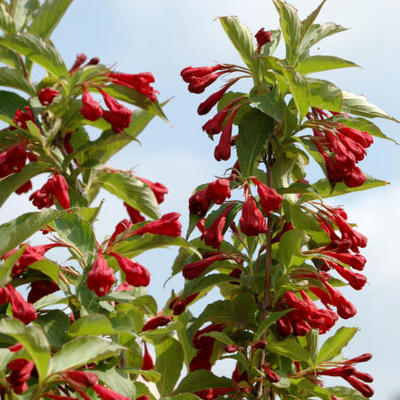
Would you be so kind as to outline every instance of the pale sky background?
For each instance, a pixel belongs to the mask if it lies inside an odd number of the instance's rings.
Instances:
[[[134,168],[138,175],[164,183],[171,191],[162,207],[163,212],[177,211],[182,213],[185,224],[188,216],[187,200],[194,188],[201,183],[208,182],[231,166],[232,162],[217,163],[213,157],[214,145],[200,129],[206,119],[196,115],[197,106],[213,89],[202,95],[190,94],[178,73],[186,66],[212,65],[215,61],[229,63],[242,63],[215,17],[236,14],[254,33],[261,27],[274,30],[278,25],[276,12],[270,0],[146,0],[76,0],[53,35],[54,43],[69,65],[73,63],[76,53],[83,52],[90,57],[98,56],[107,65],[116,64],[117,70],[134,73],[152,70],[162,100],[175,96],[165,110],[174,127],[170,128],[160,120],[154,120],[140,138],[142,145],[132,144],[111,161],[118,168]],[[359,224],[359,230],[369,238],[369,245],[363,253],[369,259],[365,271],[370,283],[360,293],[347,289],[346,294],[357,307],[359,313],[354,319],[340,322],[337,326],[358,326],[361,330],[344,352],[349,358],[367,352],[375,354],[372,361],[360,366],[360,370],[371,373],[374,377],[375,398],[381,400],[400,400],[399,338],[400,270],[397,251],[399,244],[398,226],[400,222],[400,146],[377,139],[361,166],[364,171],[378,178],[391,181],[391,185],[353,195],[333,199],[331,203],[345,205],[350,221]],[[400,0],[328,0],[318,19],[320,23],[332,21],[352,29],[322,41],[313,54],[334,55],[349,59],[361,65],[363,69],[339,70],[322,75],[344,89],[367,95],[370,101],[400,119],[399,101],[400,85],[399,73],[400,53],[399,28]],[[143,255],[139,260],[153,273],[149,291],[162,307],[172,288],[181,289],[182,279],[173,279],[164,290],[162,286],[168,276],[175,251],[163,250]],[[97,225],[99,236],[111,233],[116,223],[126,215],[120,201],[103,194],[107,201]],[[27,196],[13,197],[0,210],[1,223],[17,216],[23,210],[28,211]],[[374,120],[388,135],[400,140],[400,125],[382,120]],[[303,18],[320,3],[314,0],[292,0],[299,11]],[[311,167],[311,176],[317,180],[321,172]],[[341,385],[342,381],[338,378],[334,383]]]

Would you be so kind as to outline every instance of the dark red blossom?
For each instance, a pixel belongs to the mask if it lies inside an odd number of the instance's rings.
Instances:
[[[266,374],[266,377],[270,382],[275,383],[280,381],[280,379],[279,375],[268,367],[268,364],[267,364],[263,366],[263,368]]]
[[[103,111],[100,104],[96,102],[87,89],[85,85],[82,85],[83,94],[82,97],[82,106],[80,110],[80,111],[84,118],[91,121],[96,121],[103,115]]]
[[[211,204],[211,200],[207,195],[207,187],[204,188],[200,190],[199,190],[192,195],[189,199],[189,209],[191,214],[193,214],[197,215],[201,217],[205,215],[207,212]]]
[[[144,325],[141,331],[144,332],[144,331],[153,330],[166,325],[172,321],[173,317],[171,316],[166,316],[158,315],[160,316],[153,317],[148,320]]]
[[[268,215],[272,212],[280,209],[283,197],[276,192],[275,189],[271,188],[252,177],[252,182],[256,184],[261,206],[265,214]]]
[[[14,392],[20,395],[28,389],[27,381],[29,380],[34,367],[34,363],[23,358],[17,358],[8,363],[7,367],[11,372],[7,378],[7,382],[11,385]]]
[[[113,233],[108,242],[108,246],[111,246],[114,242],[117,236],[126,231],[129,230],[132,225],[132,223],[126,219],[123,219],[117,224]]]
[[[260,53],[262,47],[266,44],[270,42],[271,42],[271,33],[263,28],[261,28],[255,35],[255,37],[257,41],[257,52]]]
[[[369,398],[373,396],[374,394],[374,390],[368,385],[362,382],[356,378],[352,376],[347,376],[349,377],[344,377],[344,378],[352,387],[358,391],[365,397]]]
[[[99,89],[99,90],[102,95],[106,105],[110,111],[103,110],[103,117],[106,121],[110,123],[113,131],[118,134],[123,132],[125,129],[129,127],[131,120],[132,111],[116,101],[113,97],[104,92],[103,90]]]
[[[27,150],[27,146],[25,142],[21,142],[9,148],[0,154],[0,178],[3,178],[11,174],[20,172],[25,165],[28,155]]]
[[[87,286],[89,290],[93,290],[97,296],[103,296],[109,293],[110,289],[115,281],[115,277],[112,268],[109,267],[100,250],[96,259],[93,264],[92,269],[88,273]]]
[[[22,322],[27,325],[28,324],[37,318],[37,314],[33,305],[25,301],[21,294],[9,283],[7,286],[8,291],[9,301],[11,305],[11,309],[14,317],[18,319]]]
[[[72,370],[70,371],[65,371],[61,374],[62,378],[74,384],[78,384],[81,387],[88,388],[99,382],[98,376],[94,373],[76,370]]]
[[[203,259],[198,261],[187,264],[183,267],[182,273],[185,278],[190,280],[198,277],[210,266],[214,263],[229,258],[226,254],[220,253]]]
[[[215,159],[218,161],[224,160],[225,161],[229,159],[231,154],[231,144],[232,132],[233,122],[236,114],[239,108],[235,108],[232,112],[230,116],[228,121],[222,131],[222,134],[219,142],[215,149],[214,154]]]
[[[80,69],[87,59],[87,57],[84,53],[81,53],[77,54],[74,64],[72,66],[69,71],[70,75],[71,75],[75,72]]]
[[[221,99],[226,92],[237,80],[238,79],[233,79],[222,87],[220,90],[214,93],[210,96],[203,102],[199,105],[198,110],[198,114],[200,115],[204,115],[208,113]]]
[[[230,182],[228,179],[222,179],[220,178],[208,184],[207,188],[206,189],[206,196],[216,204],[221,204],[227,199],[231,197]]]
[[[28,191],[32,190],[32,183],[30,180],[28,181],[19,187],[15,190],[15,193],[19,195],[25,193],[30,192]]]
[[[210,246],[217,249],[220,247],[223,240],[223,235],[226,223],[228,213],[229,213],[233,205],[228,205],[223,211],[214,221],[211,226],[204,230],[204,232],[201,237],[207,246]]]
[[[169,308],[173,310],[173,315],[177,316],[182,314],[185,310],[188,305],[199,295],[199,292],[197,292],[184,298],[182,298],[178,297],[172,300],[169,304]]]
[[[40,89],[38,97],[40,102],[43,106],[47,106],[52,104],[53,100],[58,96],[60,92],[56,90],[49,87],[43,89]]]
[[[148,350],[146,342],[144,342],[144,354],[141,369],[144,370],[149,370],[154,369],[154,364],[151,356]]]
[[[153,182],[147,179],[141,177],[137,177],[137,178],[150,187],[154,194],[158,203],[162,203],[164,200],[165,195],[169,192],[168,191],[167,187],[162,184],[158,182]]]
[[[226,68],[224,65],[220,64],[217,65],[209,67],[187,67],[182,70],[180,74],[184,81],[188,83],[197,78],[202,77],[222,69]]]
[[[265,219],[261,212],[256,205],[252,196],[248,194],[248,190],[245,188],[245,194],[246,198],[242,210],[242,214],[239,222],[241,231],[248,236],[256,236],[263,233],[268,233],[267,224]]]
[[[98,384],[94,384],[92,387],[94,390],[102,400],[130,400],[129,398],[118,393],[110,389]]]
[[[145,217],[142,216],[139,211],[134,208],[130,206],[126,203],[124,201],[124,205],[131,220],[131,223],[134,224],[138,223],[143,222],[145,221]]]
[[[30,292],[28,294],[27,301],[32,304],[39,300],[43,297],[47,295],[55,292],[59,290],[59,287],[55,282],[47,280],[39,280],[32,283]]]
[[[30,121],[37,125],[37,123],[33,114],[32,109],[28,107],[24,107],[25,112],[20,109],[17,110],[14,116],[13,121],[16,126],[22,129],[28,130],[27,122]]]
[[[182,225],[178,220],[181,214],[175,212],[171,212],[164,215],[158,220],[152,221],[140,228],[134,231],[131,235],[141,235],[146,233],[157,234],[175,237],[181,235]]]
[[[117,261],[122,271],[124,272],[127,283],[135,287],[146,286],[150,283],[150,274],[148,270],[144,266],[125,257],[117,253],[112,252],[111,254]]]

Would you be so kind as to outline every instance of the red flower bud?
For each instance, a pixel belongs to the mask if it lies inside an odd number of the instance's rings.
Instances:
[[[15,190],[15,193],[19,195],[25,193],[30,192],[28,191],[32,190],[32,183],[30,180],[28,181]]]
[[[134,208],[130,206],[126,203],[124,201],[124,205],[131,220],[131,223],[134,224],[142,222],[146,221],[145,220],[145,218],[141,215],[139,211]]]
[[[271,33],[263,28],[261,28],[255,35],[255,37],[257,41],[257,52],[260,53],[262,46],[263,46],[268,43],[271,42]]]
[[[12,352],[17,352],[22,350],[24,346],[23,347],[22,343],[16,343],[16,344],[9,346],[8,349]]]
[[[227,353],[233,353],[238,351],[240,347],[239,346],[231,345],[226,345],[225,344],[224,349]]]
[[[10,369],[11,373],[7,378],[7,382],[12,386],[13,390],[16,394],[21,394],[27,390],[28,388],[26,381],[30,379],[31,374],[34,367],[34,363],[23,358],[15,359],[8,363],[7,367]]]
[[[126,279],[127,283],[135,287],[146,286],[150,283],[150,274],[148,270],[140,264],[120,255],[120,254],[112,252],[111,255],[115,257],[120,267],[125,274]]]
[[[220,247],[223,240],[223,233],[226,223],[227,216],[231,209],[233,205],[228,205],[224,210],[214,221],[210,227],[204,230],[204,232],[200,238],[204,241],[206,245],[217,249]]]
[[[112,72],[108,76],[112,78],[114,83],[135,89],[147,97],[150,101],[154,102],[158,100],[156,95],[158,92],[154,90],[155,89],[149,85],[155,81],[154,77],[151,72],[147,72],[135,74],[128,74],[124,73]]]
[[[149,396],[147,395],[143,395],[139,397],[134,400],[151,400]]]
[[[231,197],[230,182],[228,179],[217,179],[209,184],[206,189],[206,194],[207,198],[211,200],[216,204],[222,204],[226,199]]]
[[[14,317],[18,319],[27,325],[28,324],[37,318],[37,315],[33,305],[25,301],[21,294],[10,284],[8,284],[7,287],[9,294],[9,300],[11,304],[11,307]]]
[[[98,384],[94,384],[96,385],[93,385],[93,388],[102,400],[130,400],[129,398],[118,393],[110,389],[105,387]]]
[[[46,88],[42,89],[39,91],[39,95],[38,97],[40,102],[43,106],[47,106],[53,103],[54,98],[58,96],[60,92],[56,90],[49,87]]]
[[[99,119],[103,114],[103,111],[99,103],[95,101],[93,97],[90,94],[86,87],[87,86],[82,85],[83,92],[82,99],[82,106],[80,110],[80,111],[84,118],[91,121],[95,121]]]
[[[237,80],[238,79],[234,79],[229,82],[225,85],[221,89],[210,96],[203,102],[199,105],[198,110],[198,114],[200,115],[204,115],[208,113],[221,99],[226,92]]]
[[[346,381],[350,383],[351,386],[358,391],[365,397],[369,398],[373,396],[374,392],[372,388],[362,382],[351,376],[347,377],[345,377]]]
[[[276,374],[273,370],[269,369],[267,364],[263,366],[263,368],[266,374],[266,377],[270,382],[275,383],[280,381],[280,379],[279,375]]]
[[[113,233],[108,242],[108,246],[111,246],[114,242],[117,236],[126,231],[132,226],[132,222],[131,224],[127,219],[123,219],[117,224]]]
[[[37,123],[33,114],[32,110],[28,107],[24,107],[25,111],[18,109],[15,114],[13,120],[14,124],[18,127],[26,130],[28,129],[27,125],[27,121],[31,121],[37,125]]]
[[[374,379],[373,378],[370,374],[364,373],[357,371],[352,375],[355,377],[363,381],[368,383],[372,383]]]
[[[141,235],[146,233],[157,234],[175,237],[181,235],[182,224],[178,220],[181,214],[173,212],[164,215],[158,220],[150,222],[144,226],[132,232],[132,235]]]
[[[113,271],[108,265],[101,252],[99,251],[96,259],[91,269],[88,274],[87,285],[88,289],[95,291],[96,295],[100,297],[105,295],[109,293],[110,289],[114,283],[115,279]]]
[[[214,153],[215,159],[218,161],[225,160],[225,161],[229,159],[231,154],[231,140],[233,121],[236,114],[239,109],[240,108],[236,108],[232,113],[227,123],[223,129],[220,139],[219,143],[216,147]]]
[[[84,53],[80,53],[78,54],[77,55],[75,61],[69,72],[71,75],[76,71],[81,68],[81,67],[87,59],[87,57]]]
[[[164,200],[165,194],[169,193],[167,187],[162,184],[158,182],[154,183],[149,180],[145,179],[146,178],[137,177],[137,178],[150,187],[154,194],[158,203],[162,203]]]
[[[210,266],[214,263],[218,261],[223,260],[229,258],[223,254],[216,254],[218,255],[211,256],[198,261],[187,264],[183,267],[182,273],[185,278],[189,280],[194,279],[198,277]]]
[[[260,198],[260,203],[263,210],[266,215],[269,215],[273,211],[277,211],[281,206],[282,200],[283,202],[283,197],[276,192],[275,189],[269,187],[265,185],[256,179],[252,178],[251,180],[257,185],[257,191]]]
[[[197,215],[201,217],[205,215],[207,212],[211,204],[211,200],[207,195],[207,187],[194,193],[189,199],[189,209],[191,214],[193,214]]]
[[[366,177],[363,173],[359,167],[355,166],[352,170],[346,171],[344,175],[344,183],[349,187],[356,187],[360,186],[366,181]]]
[[[58,286],[55,282],[47,280],[40,280],[32,283],[30,292],[28,294],[27,300],[28,302],[33,304],[34,303],[43,297],[47,295],[55,292],[59,290]]]
[[[145,350],[142,364],[141,369],[144,370],[149,370],[154,369],[154,364],[151,356],[149,352],[148,351],[146,341],[144,344],[144,348]]]
[[[62,377],[67,380],[72,382],[73,383],[86,388],[91,387],[99,381],[98,376],[94,373],[82,371],[76,370],[78,371],[65,371],[62,373]]]
[[[171,316],[157,316],[149,319],[144,325],[141,331],[142,332],[150,330],[154,330],[158,328],[166,325],[172,321],[173,317]]]
[[[347,364],[354,364],[359,363],[366,362],[372,359],[372,354],[370,353],[366,353],[351,359],[346,360],[344,363]]]
[[[246,198],[247,197],[242,209],[242,215],[239,222],[241,230],[245,235],[250,236],[256,236],[262,233],[267,233],[268,232],[266,221],[261,212],[256,205],[253,198],[246,194]]]
[[[348,365],[340,367],[338,367],[323,371],[320,371],[316,374],[326,376],[343,377],[347,377],[353,375],[356,371],[357,370],[353,367]]]

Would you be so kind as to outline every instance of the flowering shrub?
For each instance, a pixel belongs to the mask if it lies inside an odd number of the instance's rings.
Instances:
[[[368,279],[361,273],[367,261],[360,253],[368,240],[351,225],[344,209],[324,204],[324,199],[386,184],[363,173],[358,166],[376,137],[387,138],[369,118],[394,119],[362,97],[339,89],[329,81],[309,77],[315,72],[355,66],[352,62],[333,56],[312,56],[309,50],[322,39],[345,29],[333,23],[315,24],[321,6],[302,22],[294,8],[281,0],[272,0],[280,16],[280,30],[261,29],[254,35],[235,17],[223,17],[219,20],[245,65],[218,64],[214,66],[183,68],[181,75],[191,93],[200,94],[224,76],[227,82],[198,106],[199,115],[209,114],[216,106],[216,112],[202,128],[212,139],[220,135],[213,153],[217,161],[230,161],[227,175],[197,187],[189,199],[190,223],[184,240],[178,212],[160,215],[159,208],[169,190],[162,184],[105,165],[111,157],[136,138],[155,116],[166,120],[151,73],[126,73],[115,71],[81,53],[69,69],[48,38],[73,0],[31,1],[16,11],[18,0],[0,3],[1,53],[0,83],[19,92],[0,90],[0,117],[7,126],[0,133],[0,206],[13,194],[30,193],[29,199],[39,211],[24,214],[0,226],[0,364],[0,398],[5,399],[155,399],[149,384],[155,384],[162,400],[222,399],[293,399],[356,400],[373,397],[372,377],[357,368],[372,357],[367,353],[349,359],[341,353],[358,328],[340,327],[319,347],[319,335],[332,331],[335,325],[356,315],[356,308],[339,290],[346,285],[360,291]],[[172,275],[182,274],[186,281],[181,291],[172,294],[165,307],[158,312],[155,300],[144,291],[152,279],[147,268],[133,259],[145,251],[172,245],[180,248],[172,269]],[[95,235],[93,224],[102,209],[96,197],[102,188],[119,198],[127,214],[103,239]],[[217,286],[222,298],[208,304],[196,318],[189,307]],[[313,184],[305,178],[310,156],[321,166],[324,177]],[[234,366],[228,377],[217,377],[211,370],[218,360],[231,359]],[[239,79],[251,79],[252,87],[248,93],[231,91]],[[47,253],[60,248],[70,256],[65,265]],[[348,386],[325,386],[324,376],[342,378]],[[37,231],[46,238],[47,244],[32,245],[26,241]],[[32,82],[31,73],[34,63],[45,72],[40,82]],[[285,60],[273,55],[282,37],[286,47]],[[42,188],[33,188],[31,179],[41,174],[47,178]],[[88,126],[102,131],[95,140],[87,130]],[[190,239],[197,228],[198,236]]]

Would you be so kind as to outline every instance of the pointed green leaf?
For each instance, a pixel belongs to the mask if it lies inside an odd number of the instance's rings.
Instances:
[[[326,387],[325,389],[331,393],[332,394],[339,397],[342,400],[367,400],[367,398],[363,396],[356,390],[348,387],[340,386],[336,386],[334,387]]]
[[[40,174],[44,172],[48,169],[47,165],[41,162],[32,162],[23,167],[23,169],[19,172],[11,175],[7,177],[0,180],[0,206],[4,204],[4,203],[14,191],[35,176]]]
[[[108,340],[93,336],[86,336],[73,339],[65,344],[60,351],[53,355],[53,364],[52,373],[54,373],[68,369],[82,366],[92,362],[96,362],[109,357],[114,356],[124,349],[124,347],[118,345]]]
[[[222,332],[221,332],[213,331],[215,332],[211,332],[204,334],[204,336],[208,336],[213,338],[226,345],[235,345],[235,342],[226,334]]]
[[[34,362],[39,375],[39,382],[43,381],[46,377],[51,366],[51,361],[50,346],[43,330],[36,326],[27,326],[17,319],[0,319],[0,333],[7,335],[12,337],[24,345],[25,350],[28,352]]]
[[[293,229],[283,234],[279,242],[279,248],[282,262],[285,267],[288,268],[295,266],[303,265],[305,258],[301,253],[301,249],[305,242],[306,238],[304,232],[296,229]]]
[[[65,213],[65,211],[57,211],[49,209],[40,212],[32,212],[24,214],[11,221],[4,224],[0,225],[0,256],[13,249],[41,228],[48,224],[59,216]]]
[[[311,100],[311,95],[310,88],[307,81],[303,75],[293,69],[287,67],[282,64],[282,68],[283,72],[288,84],[289,89],[292,95],[297,109],[300,115],[300,122],[308,112],[310,108]]]
[[[316,361],[316,365],[318,365],[325,361],[328,361],[333,358],[337,355],[341,353],[342,349],[347,345],[357,332],[359,330],[356,328],[352,328],[342,327],[337,330],[335,334],[326,340],[322,346],[318,354]]]
[[[55,263],[47,259],[45,259],[33,263],[28,266],[29,269],[33,269],[41,272],[51,278],[54,282],[59,283],[60,281],[60,275],[59,266]]]
[[[59,310],[50,310],[38,316],[38,317],[35,321],[35,325],[39,325],[45,333],[51,346],[60,349],[64,343],[64,338],[66,330],[71,326],[71,322],[67,315],[63,312]]]
[[[6,33],[11,32],[15,32],[15,25],[11,15],[8,12],[4,3],[0,3],[0,29],[1,29]]]
[[[80,252],[89,266],[92,263],[95,249],[95,235],[89,223],[76,214],[64,214],[56,219],[53,225],[53,227],[57,232],[63,241],[76,247]]]
[[[323,0],[319,6],[310,14],[308,16],[305,20],[302,21],[301,26],[301,40],[304,38],[315,21],[319,14],[322,8],[326,1],[327,0]]]
[[[155,370],[161,374],[161,378],[157,383],[157,388],[161,396],[170,394],[174,388],[176,383],[180,376],[183,365],[183,352],[181,344],[175,339],[170,337],[160,343],[155,345],[156,355],[156,359]]]
[[[202,277],[188,281],[185,285],[184,291],[182,296],[186,298],[190,295],[201,291],[205,289],[210,289],[215,286],[221,283],[225,282],[232,281],[232,277],[228,275],[224,274],[213,274],[208,276]],[[218,265],[213,266],[216,268]]]
[[[353,93],[344,90],[342,91],[343,99],[343,103],[342,112],[354,114],[362,116],[369,118],[383,118],[392,120],[396,122],[400,122],[399,121],[382,110],[379,107],[368,102],[367,98],[364,96],[359,96]]]
[[[81,336],[100,335],[108,335],[114,333],[114,330],[110,320],[104,315],[100,314],[91,314],[82,317],[73,323],[69,328],[66,334],[71,337]]]
[[[160,214],[157,201],[154,194],[148,185],[147,185],[131,174],[119,172],[114,173],[103,171],[98,176],[98,182],[104,189],[115,195],[134,208],[142,212],[151,218],[158,219]]]
[[[267,341],[269,351],[286,357],[292,360],[303,361],[308,362],[310,358],[307,350],[302,347],[299,343],[296,338],[292,336],[288,336],[288,337],[282,340],[277,340],[272,338]]]
[[[228,388],[232,387],[232,380],[224,377],[218,377],[211,372],[206,370],[197,370],[192,372],[183,379],[174,393],[195,392],[202,390],[213,388]]]
[[[65,65],[63,60],[55,48],[49,43],[29,33],[17,33],[13,34],[8,34],[0,38],[0,45],[4,46],[17,52],[25,56],[38,64],[57,77],[63,77],[67,78],[69,76],[67,68]]]
[[[366,174],[365,173],[366,178],[367,178],[363,185],[353,188],[346,186],[343,182],[337,183],[333,189],[329,181],[325,178],[320,180],[313,184],[313,186],[318,192],[322,198],[328,198],[337,196],[342,195],[348,193],[365,190],[387,185],[389,182],[384,181],[376,179]]]
[[[20,257],[24,251],[26,246],[23,246],[23,247],[5,259],[3,264],[1,265],[0,266],[0,289],[4,286],[10,281],[10,277],[11,271],[13,267]]]
[[[116,392],[128,397],[130,399],[136,398],[136,389],[134,384],[128,376],[124,376],[123,371],[120,371],[120,368],[116,369],[114,368],[103,371],[96,369],[92,371],[98,376],[100,380],[113,390]],[[153,371],[146,371],[148,372],[155,372]]]
[[[13,7],[12,11],[17,31],[22,30],[25,26],[32,14],[40,5],[39,0],[14,0],[12,6]]]
[[[309,56],[305,58],[296,66],[296,70],[301,73],[305,75],[318,72],[336,69],[346,68],[353,67],[359,67],[359,65],[347,60],[333,56],[317,55],[315,56]]]
[[[13,119],[15,114],[18,109],[22,109],[26,106],[30,106],[29,105],[28,101],[17,94],[9,91],[0,90],[0,119],[8,123],[13,124]]]
[[[65,13],[69,6],[73,0],[46,0],[41,6],[38,11],[32,18],[32,22],[28,28],[29,32],[44,39],[48,39],[55,28]]]
[[[337,88],[334,84],[328,81],[322,80],[317,79],[307,78],[311,93],[311,106],[313,107],[330,110],[331,111],[338,112],[342,111],[342,107],[343,99],[341,90]]]
[[[239,125],[239,137],[236,143],[240,168],[242,173],[245,177],[253,175],[257,160],[260,158],[260,154],[268,140],[274,129],[274,123],[273,119],[256,109],[252,109],[241,118]]]
[[[287,109],[287,105],[281,97],[279,91],[275,85],[271,91],[271,92],[263,94],[250,94],[250,100],[255,107],[278,122],[283,122],[285,118],[285,114]]]
[[[274,312],[270,313],[266,319],[259,325],[254,337],[254,341],[255,341],[259,340],[266,331],[277,321],[289,312],[291,310],[284,310],[282,311]]]
[[[255,54],[255,49],[253,35],[245,25],[241,23],[237,16],[227,16],[225,17],[220,17],[219,19],[222,26],[229,38],[243,60],[250,69],[252,69],[254,62],[253,58]]]
[[[286,48],[286,58],[290,66],[294,64],[297,57],[297,50],[301,35],[301,22],[298,16],[297,10],[292,6],[281,0],[274,0],[275,7],[276,7],[280,16],[280,26],[285,40]]]
[[[21,90],[27,93],[32,96],[36,95],[35,94],[35,90],[19,71],[17,70],[6,67],[0,67],[0,86],[5,86],[10,87]]]

